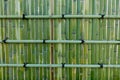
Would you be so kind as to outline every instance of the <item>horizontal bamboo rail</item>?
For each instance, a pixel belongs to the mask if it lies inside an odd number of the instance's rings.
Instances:
[[[98,18],[107,19],[120,19],[120,15],[20,15],[22,16],[14,15],[0,15],[0,19],[59,19],[60,18],[64,19],[67,18],[65,19],[69,18],[73,19],[74,18],[78,19],[76,18],[87,19],[100,19]]]
[[[120,41],[111,40],[107,41],[109,40],[6,40],[5,43],[20,43],[18,44],[23,43],[74,43],[79,44],[80,43],[93,44],[119,44],[120,42]],[[0,40],[0,43],[4,43],[3,40]]]
[[[24,66],[24,64],[0,64],[0,67],[56,67],[56,68],[59,67],[63,67],[63,64],[27,64]],[[77,68],[101,68],[101,65],[97,64],[64,64],[64,68],[74,68],[72,67]],[[102,68],[120,68],[120,65],[112,64],[107,64],[109,65],[102,64]]]

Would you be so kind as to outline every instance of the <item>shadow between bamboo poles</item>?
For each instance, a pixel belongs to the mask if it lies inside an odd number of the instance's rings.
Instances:
[[[50,39],[53,40],[54,39],[53,36],[54,35],[53,33],[54,29],[53,31],[54,27],[53,29],[54,24],[53,26],[54,22],[53,19],[50,19],[50,27],[51,25],[50,30]],[[50,63],[53,64],[53,50],[54,46],[53,48],[53,43],[51,43],[50,48]],[[50,0],[50,7],[51,11],[50,14],[53,15],[54,13],[54,0]],[[50,79],[53,80],[54,80],[54,71],[53,70],[55,69],[51,68],[50,67],[50,71],[51,75],[50,73]]]

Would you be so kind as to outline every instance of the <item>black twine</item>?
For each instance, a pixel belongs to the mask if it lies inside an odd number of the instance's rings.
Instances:
[[[45,38],[43,41],[43,44],[47,43],[46,42]]]
[[[7,37],[3,40],[3,44],[4,42],[5,44],[8,39],[8,37]]]
[[[99,66],[100,64],[100,68],[103,68],[103,63],[98,63]]]
[[[65,66],[65,63],[62,63],[62,68],[66,67]]]
[[[62,19],[65,19],[64,14],[62,14]]]
[[[86,41],[83,40],[81,40],[81,44],[82,44]]]

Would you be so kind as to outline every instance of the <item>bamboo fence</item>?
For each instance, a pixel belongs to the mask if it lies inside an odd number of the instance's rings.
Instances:
[[[120,0],[0,0],[0,80],[120,80],[120,54],[119,56],[120,48],[120,27],[119,29],[120,21]]]

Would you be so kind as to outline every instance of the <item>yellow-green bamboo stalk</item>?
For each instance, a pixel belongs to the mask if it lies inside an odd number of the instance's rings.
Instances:
[[[3,11],[4,7],[4,1],[1,0],[0,3],[1,7],[0,5],[0,11],[1,9],[0,15],[3,15],[4,13],[4,9]],[[0,31],[1,35],[0,33],[0,38],[3,38],[3,33],[2,35],[3,31],[3,25],[2,24],[3,20],[0,20]],[[4,77],[3,70],[4,72],[3,68],[0,68],[0,77],[1,75],[0,79],[3,80],[4,80]],[[0,54],[0,63],[3,63],[3,54]],[[4,52],[3,51],[3,44],[0,44],[0,53]]]
[[[96,20],[92,20],[92,39],[96,39],[96,26],[95,28],[96,24]],[[96,56],[95,51],[95,47],[97,46],[93,45],[92,46],[91,50],[92,48],[91,53],[92,51],[91,57],[92,55],[91,60],[91,64],[94,64],[95,62]],[[96,0],[93,0],[92,5],[92,15],[95,15],[96,11],[96,5],[95,4]],[[92,70],[91,73],[91,79],[95,80],[97,76],[97,71],[96,70]]]
[[[80,55],[79,57],[80,53],[80,49],[79,51],[80,48],[80,44],[76,44],[76,64],[80,64]],[[80,37],[80,19],[78,19],[76,23],[76,27],[77,25],[76,30],[76,39],[78,40]],[[80,9],[81,11],[80,6],[80,2],[81,1],[77,0],[77,15],[81,14],[80,13]],[[79,73],[80,75],[80,68],[76,68],[76,80],[79,80],[80,78]]]
[[[116,38],[114,38],[118,40],[119,38],[119,26],[118,28],[119,24],[119,20],[117,18],[115,25]],[[119,45],[116,45],[116,64],[119,64],[119,57],[118,59],[119,53],[118,55],[119,51]],[[120,3],[120,1],[118,0],[116,0],[115,4],[117,5],[115,5],[116,9],[116,15],[119,15],[119,12],[118,7]],[[120,70],[118,69],[117,68],[115,73],[117,77],[115,78],[118,80],[120,79],[120,76],[118,75]],[[116,27],[117,27],[117,28],[116,29]]]

